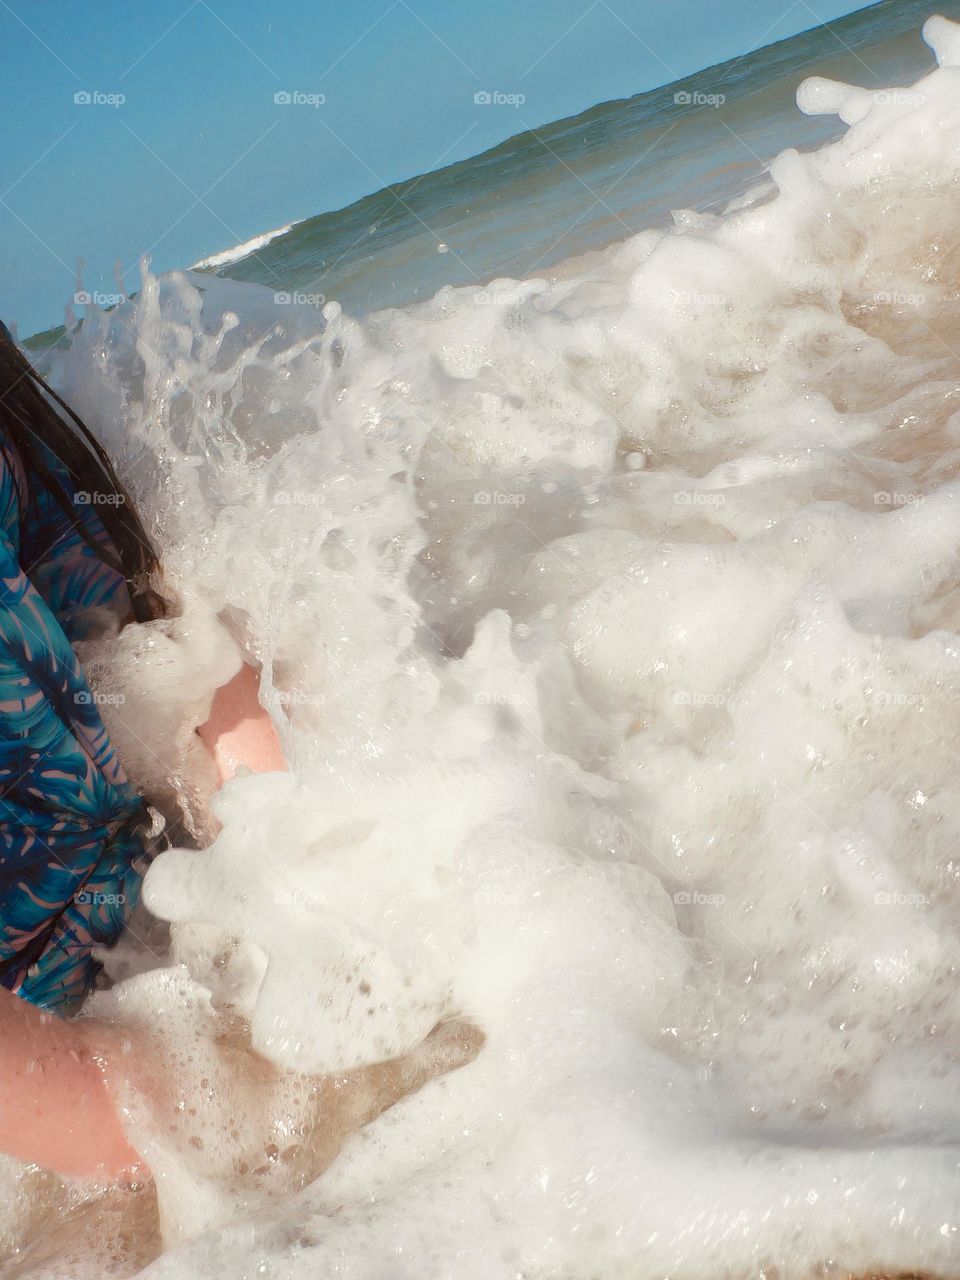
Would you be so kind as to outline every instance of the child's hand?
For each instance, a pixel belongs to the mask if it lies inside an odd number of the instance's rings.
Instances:
[[[212,704],[209,720],[196,731],[216,763],[221,785],[230,779],[242,765],[256,772],[265,772],[285,769],[285,762],[269,716],[258,700],[259,679],[252,667],[244,666],[232,680],[217,691]]]

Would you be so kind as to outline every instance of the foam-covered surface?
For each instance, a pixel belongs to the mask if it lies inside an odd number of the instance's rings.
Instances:
[[[157,1169],[165,1253],[142,1273],[154,1280],[231,1276],[593,1280],[960,1271],[960,857],[960,353],[960,28],[936,19],[925,30],[942,66],[913,87],[872,92],[814,80],[799,90],[803,109],[841,113],[849,132],[817,154],[782,153],[766,189],[718,219],[684,214],[671,232],[640,234],[558,278],[442,291],[430,303],[365,319],[286,307],[279,325],[269,291],[186,275],[146,277],[139,300],[87,323],[52,369],[56,383],[109,444],[161,539],[169,578],[185,596],[185,617],[167,634],[125,633],[98,660],[97,679],[131,692],[110,725],[137,778],[160,793],[184,792],[182,724],[241,648],[265,665],[264,692],[292,772],[233,781],[214,803],[222,830],[208,852],[166,852],[148,875],[146,904],[174,926],[170,952],[127,946],[99,1012],[153,1030],[155,1061],[181,1087],[210,1078],[216,1009],[251,1018],[255,1047],[284,1070],[339,1071],[411,1049],[440,1017],[464,1013],[488,1035],[480,1057],[387,1113],[306,1186],[240,1177],[225,1115],[245,1134],[312,1114],[292,1075],[270,1095],[226,1078],[193,1118],[132,1102],[129,1122]]]

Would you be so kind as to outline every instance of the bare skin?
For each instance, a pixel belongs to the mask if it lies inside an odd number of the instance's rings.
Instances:
[[[482,1045],[483,1034],[469,1024],[452,1022],[439,1026],[421,1045],[398,1059],[344,1073],[304,1079],[279,1071],[249,1048],[249,1030],[241,1018],[221,1014],[217,1036],[211,1044],[211,1075],[204,1081],[173,1080],[143,1064],[143,1051],[158,1068],[149,1032],[129,1054],[115,1058],[116,1071],[108,1064],[107,1077],[128,1077],[135,1086],[153,1093],[151,1109],[158,1130],[169,1131],[169,1119],[184,1115],[180,1103],[203,1105],[210,1093],[220,1112],[214,1118],[224,1137],[233,1137],[215,1153],[186,1144],[176,1156],[195,1175],[228,1183],[236,1197],[252,1206],[273,1194],[286,1194],[309,1183],[327,1168],[349,1136],[426,1083],[473,1060]],[[103,1276],[127,1277],[140,1273],[163,1249],[157,1193],[148,1171],[84,1188],[82,1196],[52,1175],[35,1169],[24,1172],[24,1212],[17,1237],[0,1241],[0,1272],[11,1280],[41,1273],[74,1274],[95,1250],[103,1262]]]
[[[109,1178],[132,1173],[139,1159],[128,1145],[104,1083],[100,1062],[110,1046],[108,1031],[89,1022],[67,1021],[43,1012],[0,987],[0,1078],[4,1086],[0,1100],[0,1151],[66,1175]],[[285,767],[269,718],[259,703],[257,674],[247,666],[215,696],[210,718],[199,732],[216,763],[222,782],[231,777],[242,764],[257,771]]]
[[[43,1011],[0,988],[0,1115],[0,1148],[8,1154],[70,1176],[110,1178],[134,1171],[140,1159],[126,1141],[97,1058],[99,1037],[84,1023],[66,1021]]]
[[[145,1084],[162,1110],[173,1113],[196,1101],[197,1081],[175,1081],[151,1076],[149,1035],[132,1042],[122,1031],[91,1019],[67,1021],[45,1013],[6,991],[0,991],[0,1077],[5,1081],[0,1100],[0,1148],[19,1159],[70,1177],[137,1180],[150,1176],[137,1152],[130,1146],[117,1115],[113,1092],[124,1079]],[[244,1024],[223,1016],[212,1066],[219,1087],[208,1092],[223,1112],[207,1116],[231,1131],[237,1117],[227,1113],[238,1104],[243,1116],[265,1118],[264,1133],[236,1133],[231,1176],[243,1178],[266,1172],[277,1158],[300,1170],[304,1181],[317,1175],[333,1159],[346,1136],[436,1076],[468,1063],[484,1042],[481,1031],[466,1023],[444,1023],[420,1046],[400,1058],[338,1074],[302,1079],[280,1072],[251,1049]],[[276,1147],[272,1125],[280,1119],[288,1135],[292,1118],[302,1136]]]
[[[64,1020],[42,1011],[0,987],[0,1151],[63,1175],[104,1180],[149,1178],[142,1161],[125,1136],[108,1081],[149,1073],[148,1035],[132,1046],[130,1037],[92,1019]],[[268,1165],[278,1157],[314,1176],[334,1157],[345,1136],[430,1079],[470,1060],[479,1050],[483,1035],[465,1024],[447,1024],[405,1057],[339,1075],[315,1078],[307,1091],[310,1113],[299,1118],[305,1141],[278,1147],[268,1138],[262,1143]],[[208,721],[197,731],[216,762],[221,782],[230,779],[242,765],[258,772],[286,767],[268,715],[259,703],[257,673],[246,667],[216,694]],[[270,1103],[283,1104],[284,1077],[250,1049],[246,1036],[235,1028],[221,1031],[219,1075],[226,1094],[249,1098],[248,1116],[273,1114]],[[247,1140],[239,1133],[233,1175],[256,1176],[263,1152],[240,1152]],[[171,1084],[157,1080],[152,1088],[158,1095]]]
[[[286,767],[281,749],[268,714],[259,701],[259,681],[256,671],[245,665],[232,680],[218,690],[213,700],[208,720],[197,731],[217,767],[221,785],[232,777],[241,766],[256,772],[282,770]]]
[[[343,1072],[308,1077],[278,1069],[250,1047],[249,1028],[244,1019],[227,1013],[218,1015],[215,1037],[194,1057],[197,1078],[175,1077],[165,1067],[164,1029],[152,1029],[138,1049],[159,1067],[154,1074],[134,1067],[130,1080],[137,1091],[149,1093],[150,1126],[164,1146],[175,1151],[175,1164],[206,1180],[219,1180],[237,1192],[288,1191],[308,1184],[328,1167],[348,1137],[432,1079],[470,1063],[484,1044],[483,1034],[471,1024],[457,1021],[440,1024],[422,1043],[401,1057]]]

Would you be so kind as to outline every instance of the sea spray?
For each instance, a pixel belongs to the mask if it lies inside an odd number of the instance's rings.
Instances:
[[[960,370],[957,273],[960,265],[960,28],[935,20],[924,30],[942,65],[914,86],[871,92],[818,82],[800,88],[805,109],[839,111],[851,126],[840,141],[812,154],[785,151],[771,166],[773,182],[717,219],[681,215],[670,232],[646,232],[557,277],[443,290],[428,303],[355,320],[337,307],[275,309],[269,291],[185,274],[144,278],[140,297],[108,315],[94,312],[53,364],[54,381],[107,441],[157,537],[182,617],[117,637],[90,656],[96,686],[128,694],[104,712],[119,744],[131,722],[147,744],[163,707],[178,705],[188,734],[162,729],[163,752],[138,755],[140,784],[166,796],[206,697],[241,654],[264,667],[262,690],[291,767],[288,775],[236,778],[211,803],[188,797],[209,849],[176,848],[159,856],[146,882],[146,906],[172,924],[170,943],[126,941],[108,963],[119,980],[90,1009],[150,1038],[161,1075],[205,1097],[226,1018],[250,1032],[259,1061],[285,1081],[268,1097],[241,1070],[198,1115],[170,1114],[148,1088],[128,1105],[131,1133],[154,1157],[164,1253],[142,1274],[166,1280],[253,1273],[281,1277],[656,1277],[956,1272],[960,1208],[960,875],[956,852],[960,821]],[[285,1176],[261,1135],[282,1125],[310,1144],[309,1072],[341,1072],[411,1049],[439,1019],[469,1019],[487,1035],[478,1058],[382,1116],[317,1179]],[[264,1146],[262,1178],[238,1171],[237,1143]],[[10,1201],[25,1215],[37,1188],[25,1182]]]

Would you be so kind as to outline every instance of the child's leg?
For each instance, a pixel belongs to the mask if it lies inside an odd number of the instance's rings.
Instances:
[[[80,1023],[57,1018],[0,987],[0,1151],[69,1176],[112,1178],[133,1170],[139,1159],[127,1142],[107,1091],[87,1029]]]

